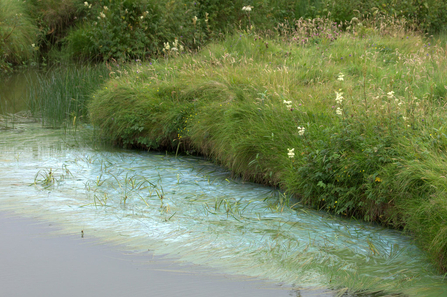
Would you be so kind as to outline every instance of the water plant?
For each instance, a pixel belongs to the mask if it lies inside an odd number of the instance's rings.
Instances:
[[[42,124],[55,127],[66,126],[72,126],[76,127],[78,123],[86,120],[87,112],[86,107],[90,94],[107,79],[111,67],[103,64],[97,65],[75,65],[59,68],[56,70],[37,72],[37,78],[28,79],[27,92],[28,104],[33,116],[42,120]]]

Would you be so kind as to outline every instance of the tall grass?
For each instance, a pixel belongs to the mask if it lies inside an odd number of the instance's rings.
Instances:
[[[76,125],[76,123],[86,119],[87,113],[86,104],[94,90],[104,82],[108,76],[109,68],[102,63],[97,65],[82,65],[52,69],[46,72],[39,74],[36,79],[30,79],[27,88],[27,96],[31,111],[34,116],[42,119],[42,125],[57,127],[66,124]]]
[[[8,70],[12,64],[17,64],[30,59],[33,57],[34,49],[33,43],[35,43],[36,38],[37,28],[27,13],[24,2],[11,0],[0,0],[0,70]]]
[[[245,179],[280,187],[312,207],[383,224],[397,228],[403,228],[414,235],[421,247],[427,250],[440,270],[445,272],[447,264],[446,224],[443,213],[447,206],[445,190],[447,136],[444,120],[446,91],[444,87],[447,65],[445,45],[405,30],[405,25],[396,21],[369,27],[354,20],[350,24],[348,32],[342,33],[337,25],[326,19],[316,19],[312,21],[300,20],[278,38],[242,32],[219,43],[211,44],[197,55],[173,55],[152,64],[135,65],[127,74],[113,73],[111,79],[96,93],[89,107],[91,119],[111,141],[125,146],[201,153],[208,156]]]

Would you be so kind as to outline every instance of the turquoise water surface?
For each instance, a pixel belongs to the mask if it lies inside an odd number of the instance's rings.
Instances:
[[[105,241],[124,245],[131,251],[151,251],[184,261],[216,267],[226,272],[259,277],[303,289],[334,288],[334,294],[346,292],[359,295],[374,292],[379,296],[391,293],[400,293],[412,296],[447,296],[447,285],[430,264],[423,252],[414,245],[410,238],[397,231],[337,217],[305,208],[279,190],[233,179],[227,171],[202,158],[138,151],[120,150],[96,146],[91,127],[85,126],[69,133],[62,129],[46,129],[30,118],[22,118],[13,127],[0,123],[0,208],[56,221],[63,225],[66,232],[98,237]]]

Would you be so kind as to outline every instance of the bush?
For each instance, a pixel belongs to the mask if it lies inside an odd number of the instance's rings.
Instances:
[[[86,2],[79,9],[83,11],[84,15],[79,25],[69,33],[66,39],[67,48],[73,57],[81,56],[85,59],[107,60],[112,59],[121,60],[140,59],[161,54],[164,46],[167,42],[171,44],[177,40],[179,46],[191,48],[196,48],[204,42],[203,28],[205,25],[203,21],[193,21],[195,14],[194,5],[180,2],[136,1],[126,0],[118,1],[105,0],[90,4]]]
[[[8,5],[16,8],[8,8],[8,14],[20,8],[24,14],[20,21],[9,17],[3,23],[1,31],[7,32],[5,24],[12,28],[16,22],[21,22],[20,28],[29,32],[24,35],[28,44],[35,44],[40,54],[44,55],[49,52],[49,57],[57,59],[63,56],[84,60],[125,60],[151,58],[165,54],[163,49],[177,40],[176,49],[181,45],[184,50],[195,51],[212,40],[219,40],[226,34],[235,30],[272,32],[277,29],[281,34],[296,27],[295,21],[301,18],[310,19],[325,17],[337,23],[341,29],[351,28],[352,20],[356,18],[359,22],[371,24],[381,30],[389,23],[400,22],[403,27],[423,30],[430,33],[442,31],[447,20],[447,1],[427,0],[396,1],[388,0],[365,1],[361,0],[336,1],[332,0],[297,1],[287,0],[253,0],[249,1],[235,0],[228,1],[208,0],[197,1],[113,0],[104,0],[84,3],[73,0],[32,0],[21,3],[9,0],[3,0],[3,12]],[[28,58],[34,51],[19,46],[14,48],[3,46],[2,60],[6,61],[6,55],[10,64]],[[34,20],[35,26],[26,15],[26,10]],[[252,7],[251,11],[241,9],[247,6]],[[358,32],[364,35],[369,33],[361,30]],[[36,32],[35,24],[40,29]]]
[[[238,29],[248,30],[252,28],[271,30],[276,27],[277,23],[294,19],[309,11],[305,1],[298,2],[289,0],[275,1],[271,4],[264,1],[251,1],[252,11],[243,11],[242,8],[248,4],[243,1],[218,1],[214,0],[194,1],[170,1],[166,2],[142,0],[126,0],[116,1],[104,0],[99,2],[82,4],[78,8],[83,14],[75,28],[70,32],[65,40],[71,56],[98,60],[119,59],[124,60],[157,56],[164,53],[163,50],[168,42],[172,46],[177,38],[179,44],[186,50],[195,50],[203,46],[210,40],[218,38],[228,32],[233,32]]]

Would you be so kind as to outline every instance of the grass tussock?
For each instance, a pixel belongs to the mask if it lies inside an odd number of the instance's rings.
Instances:
[[[167,54],[164,59],[150,63],[137,63],[126,71],[111,71],[109,81],[95,93],[89,106],[91,121],[102,130],[103,136],[122,146],[192,152],[206,155],[245,179],[279,187],[296,196],[311,207],[407,230],[431,256],[441,272],[447,270],[447,229],[446,168],[447,136],[445,122],[447,48],[445,43],[405,31],[405,25],[399,23],[368,26],[353,20],[345,33],[335,24],[323,18],[311,21],[299,20],[293,28],[285,28],[279,37],[243,32],[208,46],[196,55]]]
[[[33,57],[35,49],[33,44],[35,43],[38,30],[32,19],[28,15],[24,2],[20,1],[4,0],[0,0],[0,70],[6,70],[13,64],[21,63],[23,61],[27,61]]]

